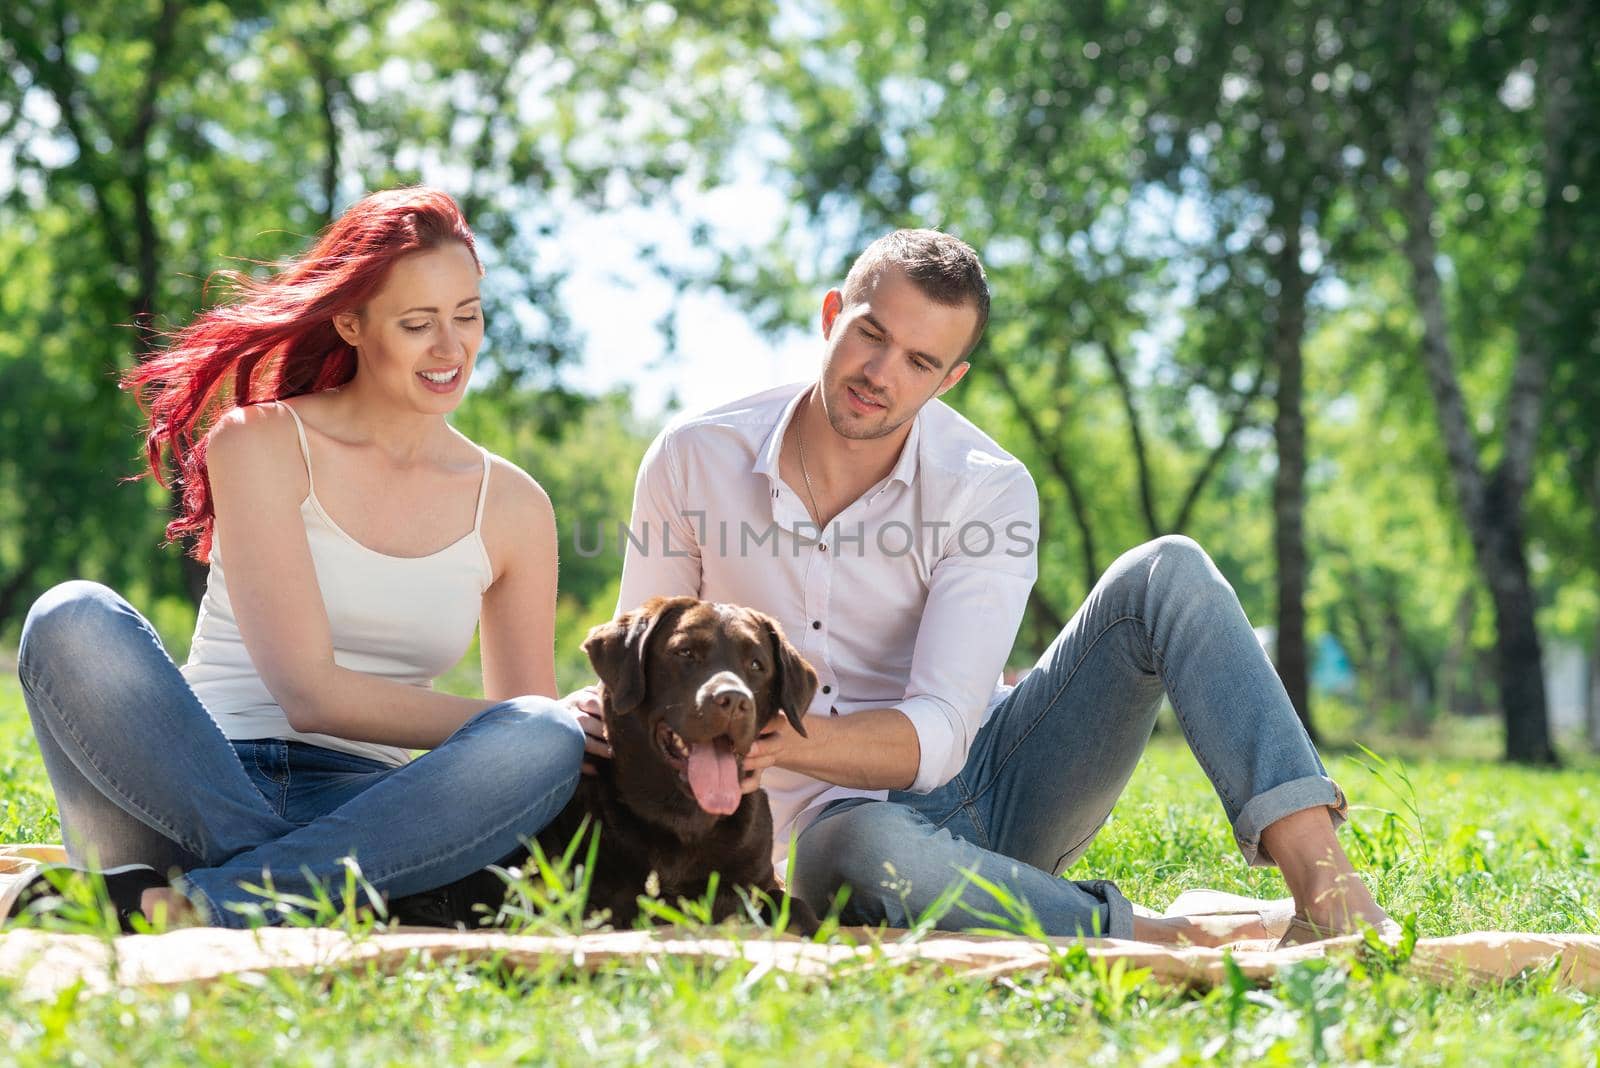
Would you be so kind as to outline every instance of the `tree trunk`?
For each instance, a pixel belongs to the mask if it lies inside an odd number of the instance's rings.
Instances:
[[[1506,759],[1521,763],[1552,765],[1558,763],[1550,735],[1540,642],[1535,620],[1536,604],[1523,546],[1524,538],[1519,517],[1508,507],[1496,507],[1483,519],[1492,566],[1486,569],[1497,620],[1497,658],[1502,707],[1506,718]],[[1493,491],[1489,499],[1493,501],[1500,495]]]
[[[1029,596],[1029,613],[1034,639],[1033,646],[1041,651],[1049,646],[1065,628],[1067,620],[1043,594],[1036,582]]]
[[[1475,600],[1472,590],[1466,590],[1458,600],[1450,636],[1438,670],[1440,705],[1444,714],[1471,714],[1477,707],[1472,694],[1471,675],[1467,669],[1468,659],[1472,654],[1472,633],[1475,616]]]
[[[1588,684],[1586,694],[1586,715],[1588,740],[1592,749],[1600,752],[1600,632],[1597,632],[1588,662]]]
[[[1589,665],[1587,697],[1587,722],[1589,743],[1594,750],[1600,753],[1600,624],[1597,624]],[[1590,483],[1591,505],[1594,520],[1594,544],[1600,547],[1600,463],[1595,463]]]
[[[1250,387],[1237,396],[1224,433],[1216,446],[1212,448],[1191,482],[1170,529],[1174,533],[1186,533],[1193,512],[1201,495],[1240,431],[1250,424],[1250,408],[1263,388],[1268,371],[1264,368],[1255,375]]]
[[[340,132],[338,126],[336,101],[340,90],[340,83],[326,57],[314,49],[306,49],[306,56],[317,86],[319,109],[323,123],[324,155],[322,180],[323,216],[324,226],[332,223],[338,212],[337,192],[340,169]]]
[[[31,587],[37,566],[33,560],[24,560],[0,588],[0,629],[5,628],[14,617],[19,614],[19,600],[22,593]]]
[[[1280,285],[1272,342],[1277,381],[1276,412],[1274,421],[1277,467],[1274,483],[1274,544],[1277,567],[1277,669],[1300,720],[1314,741],[1317,737],[1311,715],[1304,598],[1307,578],[1304,521],[1306,463],[1304,418],[1302,409],[1303,345],[1308,284],[1301,266],[1300,214],[1297,201],[1279,213],[1284,247],[1274,258],[1274,272]]]
[[[140,340],[136,358],[144,360],[155,354],[158,336],[156,321],[160,295],[161,259],[160,233],[152,208],[149,139],[160,116],[159,95],[167,71],[162,58],[171,47],[178,24],[186,9],[178,0],[165,0],[150,38],[152,57],[133,126],[122,145],[128,168],[127,184],[130,195],[135,246],[135,290],[131,298],[131,311]],[[184,589],[197,606],[205,593],[208,568],[185,553],[179,563]],[[181,511],[181,487],[174,481],[168,498],[174,515]]]
[[[1355,641],[1351,647],[1351,657],[1358,681],[1358,693],[1362,695],[1361,706],[1361,726],[1364,730],[1372,724],[1374,711],[1380,704],[1384,686],[1376,639],[1366,614],[1367,597],[1364,591],[1358,588],[1345,602],[1346,612],[1355,631]]]
[[[171,49],[185,6],[177,0],[165,0],[149,36],[150,60],[132,124],[122,141],[121,148],[133,214],[132,221],[136,239],[135,264],[136,290],[131,300],[134,323],[139,333],[139,359],[152,352],[156,342],[155,318],[160,278],[160,255],[159,234],[150,200],[151,184],[149,142],[160,113],[159,98],[168,68],[165,58]]]
[[[1423,326],[1421,354],[1452,476],[1479,567],[1490,591],[1495,610],[1501,706],[1506,726],[1506,760],[1531,764],[1557,763],[1550,739],[1533,595],[1524,554],[1521,523],[1522,485],[1507,485],[1504,470],[1492,482],[1484,474],[1456,371],[1456,362],[1449,334],[1442,287],[1436,267],[1438,252],[1432,229],[1435,213],[1429,181],[1436,110],[1430,95],[1416,91],[1405,119],[1396,149],[1408,175],[1399,200],[1405,219],[1404,251],[1412,271],[1414,291]],[[1507,443],[1507,456],[1519,451]]]
[[[1149,538],[1156,539],[1166,532],[1157,514],[1152,474],[1133,388],[1119,355],[1108,341],[1102,339],[1100,345],[1122,401],[1127,422],[1137,474],[1141,508]]]
[[[1057,438],[1045,431],[1038,421],[1030,400],[1024,397],[1004,364],[991,361],[986,365],[1007,397],[1040,454],[1045,460],[1052,474],[1066,490],[1071,511],[1080,535],[1082,547],[1082,562],[1085,594],[1092,589],[1100,576],[1094,531],[1090,514],[1070,460],[1063,451]]]

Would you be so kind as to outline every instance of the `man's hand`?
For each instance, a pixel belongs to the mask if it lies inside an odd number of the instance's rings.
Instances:
[[[609,759],[613,756],[602,717],[603,710],[598,685],[591,685],[563,697],[560,702],[575,718],[585,735],[585,759],[581,768],[582,774],[596,775],[595,759]]]
[[[792,757],[800,747],[808,744],[808,739],[801,737],[794,729],[785,715],[780,714],[767,724],[743,760],[743,772],[741,778],[741,792],[747,795],[760,788],[762,775],[766,769],[783,764],[786,758]],[[808,733],[813,732],[814,719],[808,719],[807,726]]]
[[[761,733],[743,762],[745,776],[740,786],[747,793],[759,788],[762,772],[774,766],[837,785],[866,790],[910,788],[916,777],[920,759],[920,742],[912,722],[896,708],[868,709],[841,716],[819,715],[805,717],[806,737],[801,737],[784,717],[775,717]]]

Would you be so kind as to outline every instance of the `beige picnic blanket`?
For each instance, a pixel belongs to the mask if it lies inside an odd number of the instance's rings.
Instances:
[[[266,928],[253,931],[194,928],[162,934],[108,938],[22,929],[0,932],[0,976],[15,983],[19,998],[46,998],[79,981],[89,991],[208,982],[229,975],[277,970],[306,974],[369,967],[392,971],[423,960],[545,970],[555,963],[578,972],[638,963],[663,955],[708,962],[746,961],[758,969],[821,977],[885,966],[910,966],[987,979],[1059,968],[1062,951],[1081,942],[1075,939],[1040,940],[936,933],[912,940],[897,932],[847,928],[826,945],[757,931],[689,933],[667,929],[546,936],[410,929],[354,935],[331,929]],[[1530,972],[1549,970],[1559,983],[1600,994],[1600,936],[1480,932],[1419,940],[1404,970],[1443,982],[1500,983]],[[1204,989],[1225,982],[1225,952],[1247,978],[1265,984],[1284,966],[1316,957],[1367,952],[1361,939],[1352,937],[1278,950],[1269,942],[1240,942],[1226,949],[1178,948],[1114,939],[1080,940],[1090,958],[1150,969],[1153,979],[1177,987]],[[17,878],[36,863],[60,857],[52,847],[0,847],[0,881]]]

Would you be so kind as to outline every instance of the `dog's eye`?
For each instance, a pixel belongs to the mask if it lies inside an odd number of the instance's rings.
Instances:
[[[674,655],[687,660],[693,660],[698,658],[697,649],[691,645],[683,645],[670,650]]]
[[[750,666],[753,671],[760,672],[766,671],[766,665],[761,661],[757,659],[751,659]]]

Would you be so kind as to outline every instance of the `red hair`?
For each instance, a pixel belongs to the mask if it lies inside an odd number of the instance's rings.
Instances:
[[[181,493],[181,513],[165,528],[169,540],[194,537],[193,557],[208,562],[215,514],[206,463],[207,433],[224,411],[337,387],[351,380],[356,372],[356,352],[335,332],[333,316],[362,308],[381,286],[394,263],[403,256],[458,241],[477,259],[474,240],[460,207],[447,193],[424,187],[406,187],[369,194],[328,226],[307,254],[263,281],[234,271],[217,272],[238,291],[238,298],[206,311],[173,336],[167,348],[132,368],[123,378],[123,387],[134,391],[148,419],[145,438],[148,472],[164,485],[163,456],[169,453]]]

